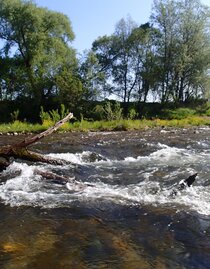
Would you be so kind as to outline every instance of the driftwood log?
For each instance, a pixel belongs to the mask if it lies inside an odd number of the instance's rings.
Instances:
[[[60,127],[66,122],[72,118],[74,114],[69,113],[66,117],[59,121],[53,126],[41,133],[31,137],[27,138],[20,142],[11,145],[1,146],[0,149],[0,171],[6,169],[11,163],[11,159],[19,159],[34,162],[40,162],[49,164],[58,165],[72,164],[72,163],[64,160],[54,159],[48,156],[29,150],[28,147],[40,140],[56,131]],[[83,189],[88,186],[95,186],[92,184],[87,184],[81,183],[76,181],[74,177],[66,177],[50,171],[35,169],[34,172],[35,174],[39,175],[45,179],[49,180],[56,183],[63,185],[67,184],[68,189],[79,190]]]
[[[71,163],[63,160],[55,159],[49,157],[30,150],[29,151],[28,147],[40,140],[56,131],[62,125],[73,117],[73,113],[69,113],[66,117],[56,123],[56,124],[45,131],[41,133],[31,137],[27,138],[22,141],[21,142],[10,145],[2,146],[0,148],[0,169],[1,171],[7,168],[11,163],[11,159],[18,159],[35,162],[39,162],[58,165],[70,164]],[[51,178],[52,179],[60,180],[61,182],[65,182],[69,181],[69,178],[67,178],[63,177],[51,172],[45,172],[37,170],[35,172],[40,175],[46,178],[47,179]]]

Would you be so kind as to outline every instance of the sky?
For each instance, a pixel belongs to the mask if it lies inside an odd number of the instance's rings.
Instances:
[[[138,25],[148,22],[151,12],[153,0],[33,0],[37,5],[41,7],[46,7],[51,10],[61,12],[68,16],[71,22],[73,30],[75,34],[75,39],[72,45],[76,50],[80,53],[91,48],[92,43],[100,36],[113,34],[116,24],[120,19],[125,18],[129,15]],[[200,0],[204,4],[210,6],[210,0]]]

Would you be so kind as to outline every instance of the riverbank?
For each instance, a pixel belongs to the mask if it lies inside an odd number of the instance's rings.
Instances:
[[[160,127],[164,128],[167,127],[182,128],[186,128],[196,126],[210,126],[210,117],[204,116],[206,117],[196,116],[190,116],[192,117],[187,117],[183,119],[177,119],[169,120],[157,119],[149,120],[145,119],[139,120],[127,120],[127,119],[108,121],[89,121],[83,120],[73,123],[69,122],[64,124],[59,130],[61,132],[70,132],[74,131],[77,132],[100,131],[119,131],[140,130],[144,130],[149,128]],[[37,133],[43,131],[47,129],[55,123],[49,120],[42,123],[44,124],[33,124],[19,121],[15,121],[11,123],[5,124],[0,124],[0,134],[16,135],[26,133]]]

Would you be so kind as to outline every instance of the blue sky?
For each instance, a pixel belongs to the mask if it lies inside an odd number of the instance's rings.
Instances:
[[[146,23],[149,19],[151,11],[153,0],[33,0],[38,6],[45,7],[49,9],[61,12],[67,15],[72,23],[72,27],[76,37],[73,43],[73,47],[77,49],[79,53],[86,49],[90,49],[93,41],[100,36],[113,34],[116,23],[122,18],[126,18],[128,14],[135,22],[139,24]],[[204,4],[210,6],[210,0],[200,0]]]

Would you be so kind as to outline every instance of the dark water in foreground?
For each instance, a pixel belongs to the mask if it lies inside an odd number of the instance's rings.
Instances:
[[[210,268],[210,128],[200,128],[185,130],[149,130],[145,132],[91,133],[83,134],[73,133],[61,135],[56,134],[36,144],[35,149],[40,152],[51,155],[56,158],[70,160],[76,165],[72,166],[57,167],[50,165],[34,165],[15,162],[0,176],[0,269],[62,269],[105,268],[109,269],[186,268],[193,268],[197,269]],[[92,184],[83,189],[76,189],[71,185],[66,186],[56,184],[42,179],[33,173],[36,167],[43,170],[53,171],[66,176],[76,176],[77,181]],[[198,171],[198,178],[193,186],[172,197],[171,190],[179,181],[185,178]],[[0,136],[0,144],[9,143],[23,137],[6,137]]]

